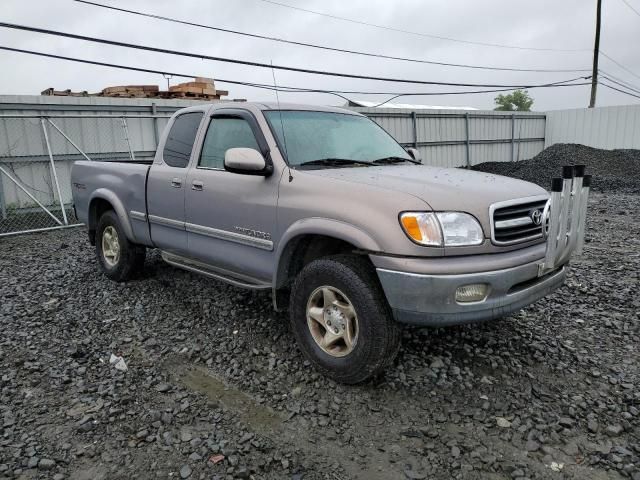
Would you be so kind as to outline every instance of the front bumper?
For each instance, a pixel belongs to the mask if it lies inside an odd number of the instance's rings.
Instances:
[[[565,266],[561,266],[538,278],[540,261],[509,268],[478,273],[446,275],[410,273],[378,268],[377,272],[387,299],[393,311],[394,317],[399,322],[423,326],[443,326],[468,323],[499,318],[518,310],[538,300],[562,285],[566,276]],[[456,302],[455,295],[457,287],[484,282],[489,287],[487,296],[483,301],[468,303]]]
[[[545,244],[502,254],[436,258],[428,260],[376,255],[371,256],[384,291],[396,319],[401,322],[426,326],[444,326],[498,318],[518,310],[538,300],[562,285],[566,276],[565,266],[574,252],[578,254],[582,252],[591,175],[585,175],[585,165],[563,166],[563,178],[553,178],[551,195],[537,224],[542,226],[542,236],[546,240]],[[460,302],[456,300],[456,290],[460,287],[484,283],[488,288],[485,299],[474,302]],[[488,263],[493,269],[485,272]]]

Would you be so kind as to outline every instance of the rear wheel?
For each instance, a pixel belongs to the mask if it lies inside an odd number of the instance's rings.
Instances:
[[[293,286],[290,302],[290,312],[292,329],[304,355],[323,373],[339,382],[351,384],[362,382],[378,373],[395,358],[400,344],[400,326],[394,321],[374,270],[366,259],[353,255],[338,255],[313,261],[303,268]]]
[[[104,213],[99,219],[96,231],[96,254],[100,265],[104,274],[112,280],[120,282],[128,280],[143,269],[144,264],[146,249],[142,246],[133,243],[128,240],[117,216],[114,211],[111,210]]]

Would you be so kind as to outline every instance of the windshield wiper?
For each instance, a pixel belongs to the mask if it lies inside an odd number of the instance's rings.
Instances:
[[[350,159],[340,158],[323,158],[325,159],[320,159],[303,162],[296,166],[312,166],[316,165],[323,166],[332,166],[355,165],[353,164],[370,166],[373,164],[370,162],[362,161]]]
[[[415,164],[419,164],[421,163],[417,161],[409,158],[407,158],[396,156],[390,156],[374,160],[372,163],[377,164],[394,164],[399,163],[410,162]]]

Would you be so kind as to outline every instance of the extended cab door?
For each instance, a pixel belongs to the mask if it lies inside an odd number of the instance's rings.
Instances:
[[[220,109],[214,111],[209,121],[200,150],[187,177],[186,204],[186,222],[189,256],[200,260],[212,266],[255,279],[270,282],[272,275],[274,251],[272,237],[276,228],[276,213],[279,176],[274,174],[268,177],[235,173],[224,170],[225,152],[231,148],[239,147],[252,148],[261,152],[267,162],[271,162],[268,145],[253,114],[246,110],[236,109]]]
[[[156,158],[150,169],[147,184],[147,203],[148,217],[152,242],[159,248],[166,251],[179,254],[185,254],[187,250],[187,235],[185,227],[185,195],[187,171],[196,137],[204,112],[200,111],[183,113],[176,117],[172,123],[168,126],[169,130],[163,146],[159,146],[162,150],[162,154]]]

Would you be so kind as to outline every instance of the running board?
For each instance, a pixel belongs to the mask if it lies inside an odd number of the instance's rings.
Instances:
[[[169,252],[161,251],[162,260],[173,266],[219,280],[242,288],[254,289],[259,290],[271,288],[271,284],[256,279],[223,269],[209,265],[203,262],[174,254]]]

